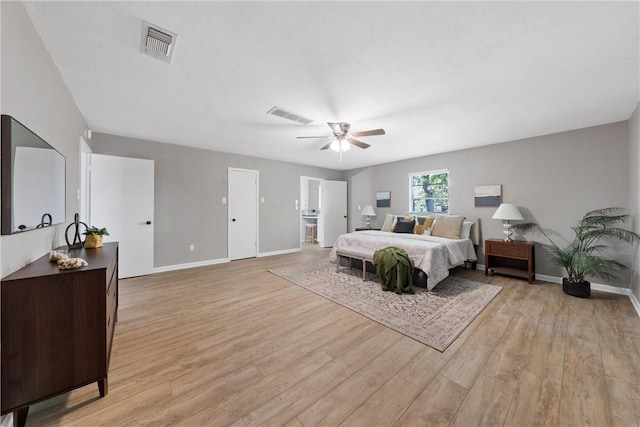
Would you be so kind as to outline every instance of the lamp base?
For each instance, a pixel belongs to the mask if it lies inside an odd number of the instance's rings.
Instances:
[[[503,225],[504,228],[503,233],[505,236],[504,241],[507,242],[513,242],[513,240],[511,236],[513,235],[512,224],[510,224],[507,220]]]

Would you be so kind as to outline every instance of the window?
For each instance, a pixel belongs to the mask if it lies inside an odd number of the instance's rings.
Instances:
[[[410,211],[415,212],[437,212],[448,213],[449,209],[449,170],[437,170],[409,174],[410,186]]]

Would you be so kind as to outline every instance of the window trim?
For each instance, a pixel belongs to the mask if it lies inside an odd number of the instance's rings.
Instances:
[[[450,190],[451,186],[451,175],[449,169],[444,168],[440,169],[429,170],[417,172],[412,172],[408,174],[408,178],[409,184],[408,188],[409,194],[409,208],[408,212],[413,212],[413,203],[412,182],[414,176],[431,175],[443,173],[448,173],[448,189]],[[450,191],[447,199],[449,201],[447,213],[451,212],[451,209],[450,200],[451,202]]]

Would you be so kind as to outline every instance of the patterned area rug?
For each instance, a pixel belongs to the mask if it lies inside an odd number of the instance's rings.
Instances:
[[[336,273],[336,265],[325,261],[273,269],[270,272],[367,317],[442,352],[447,348],[500,291],[501,287],[450,276],[437,285],[432,291],[414,287],[416,293],[399,295],[392,292],[383,292],[376,276],[367,273],[367,280],[363,282],[361,271],[342,268]]]

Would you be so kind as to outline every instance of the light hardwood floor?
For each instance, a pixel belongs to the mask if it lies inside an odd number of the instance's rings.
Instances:
[[[299,253],[159,274],[120,281],[120,307],[109,374],[109,395],[100,400],[95,383],[31,407],[27,425],[166,425],[233,425],[344,426],[485,425],[529,426],[538,425],[610,425],[631,426],[640,424],[640,321],[627,297],[597,292],[589,300],[564,296],[559,285],[540,282],[530,285],[525,281],[495,276],[485,277],[481,271],[455,270],[453,274],[502,286],[503,290],[443,354],[267,272],[270,268],[327,257],[327,250],[305,250]]]

